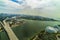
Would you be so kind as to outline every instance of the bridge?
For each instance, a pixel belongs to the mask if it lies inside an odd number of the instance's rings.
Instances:
[[[6,22],[6,20],[3,20],[3,24],[0,20],[0,22],[4,28],[7,33],[10,40],[20,40],[18,38],[13,31],[10,26],[9,23]]]

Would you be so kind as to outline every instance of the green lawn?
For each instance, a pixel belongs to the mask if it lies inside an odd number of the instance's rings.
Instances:
[[[42,30],[44,30],[46,26],[50,26],[59,25],[60,23],[60,22],[52,21],[43,21],[31,20],[26,20],[25,19],[26,23],[17,27],[13,28],[12,28],[15,33],[19,39],[20,40],[27,40],[37,33],[38,33]],[[2,40],[8,40],[8,39],[5,32],[0,32],[1,36],[0,35],[1,39]]]

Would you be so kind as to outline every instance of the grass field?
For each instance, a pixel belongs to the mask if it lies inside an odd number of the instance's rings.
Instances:
[[[43,21],[31,20],[26,20],[25,19],[26,23],[17,27],[12,28],[12,29],[15,33],[19,39],[20,40],[28,40],[37,33],[41,32],[40,31],[45,29],[45,27],[49,26],[60,25],[60,22],[54,21]],[[9,40],[7,37],[5,32],[0,32],[0,36],[1,34],[0,39],[3,40]]]

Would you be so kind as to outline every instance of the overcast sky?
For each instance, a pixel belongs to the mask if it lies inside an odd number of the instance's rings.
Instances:
[[[0,13],[15,13],[20,14],[33,15],[43,16],[48,17],[56,18],[60,18],[60,0],[0,0]]]

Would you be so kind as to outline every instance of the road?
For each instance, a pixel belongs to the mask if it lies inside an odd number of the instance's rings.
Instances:
[[[11,28],[10,25],[6,22],[6,20],[3,20],[3,23],[2,22],[0,22],[3,26],[8,35],[10,40],[19,40]],[[4,24],[3,24],[4,23]]]
[[[57,37],[57,40],[60,40],[60,38],[59,37],[60,37],[60,34],[58,34],[56,36]],[[59,37],[58,37],[59,36]]]

